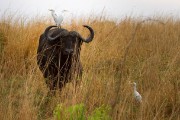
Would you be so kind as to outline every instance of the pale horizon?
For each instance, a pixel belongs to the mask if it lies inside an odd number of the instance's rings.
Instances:
[[[30,0],[26,1],[20,0],[2,0],[1,3],[0,11],[0,15],[4,14],[6,12],[4,11],[11,12],[15,12],[20,13],[20,14],[25,16],[32,17],[38,15],[47,16],[51,15],[48,9],[55,9],[57,13],[65,9],[68,10],[71,15],[78,16],[88,16],[92,14],[97,16],[101,14],[103,10],[105,15],[111,18],[117,18],[117,19],[121,18],[125,16],[135,16],[150,17],[154,15],[157,15],[179,17],[180,13],[180,1],[178,0],[132,0],[101,0],[93,0],[89,1],[85,0],[78,0],[74,1],[68,0],[60,0],[62,1],[54,0],[49,1],[47,0],[38,0],[40,1],[34,0]]]

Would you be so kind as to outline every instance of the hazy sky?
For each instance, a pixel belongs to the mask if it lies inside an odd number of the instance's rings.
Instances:
[[[159,14],[168,15],[179,16],[180,14],[180,0],[0,0],[0,14],[4,13],[4,11],[16,11],[19,13],[26,15],[31,16],[39,14],[44,15],[49,15],[50,13],[47,9],[52,8],[59,12],[64,9],[68,10],[74,15],[88,15],[92,13],[93,13],[97,15],[101,13],[104,7],[105,9],[106,15],[107,15],[114,18],[122,18],[120,17],[131,15],[136,16],[149,16]]]

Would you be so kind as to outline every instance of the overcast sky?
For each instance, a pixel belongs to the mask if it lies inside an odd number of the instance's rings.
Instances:
[[[131,15],[136,16],[143,16],[145,17],[155,15],[162,15],[160,14],[166,15],[179,16],[180,14],[180,0],[0,0],[0,14],[4,13],[4,11],[16,11],[27,16],[33,16],[38,14],[43,15],[49,15],[51,13],[47,10],[50,8],[54,9],[58,12],[59,12],[64,9],[68,10],[69,11],[74,15],[83,15],[85,16],[94,13],[95,15],[99,15],[102,11],[104,7],[106,13],[109,17],[118,18],[122,18],[123,16],[127,16]]]

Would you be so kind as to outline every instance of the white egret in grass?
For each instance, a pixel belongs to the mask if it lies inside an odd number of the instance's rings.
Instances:
[[[133,88],[134,96],[135,100],[140,103],[142,102],[142,97],[138,91],[137,92],[137,87],[135,86],[137,86],[135,82],[129,84],[133,84]]]
[[[65,12],[67,12],[67,10],[63,10],[60,15],[57,15],[55,12],[55,10],[51,9],[48,10],[51,11],[51,14],[56,24],[56,26],[61,28],[61,25],[63,21],[63,17],[64,18],[62,14]]]

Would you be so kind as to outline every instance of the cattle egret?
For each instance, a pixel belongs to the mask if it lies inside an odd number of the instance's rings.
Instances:
[[[134,97],[136,101],[141,103],[142,101],[142,97],[137,90],[136,85],[136,83],[134,82],[130,84],[133,84],[134,93]]]
[[[62,13],[67,12],[67,10],[63,10],[61,14],[59,15],[58,16],[55,12],[55,10],[51,9],[48,10],[51,11],[51,14],[56,24],[56,26],[61,28],[61,25],[63,21],[63,17]]]

